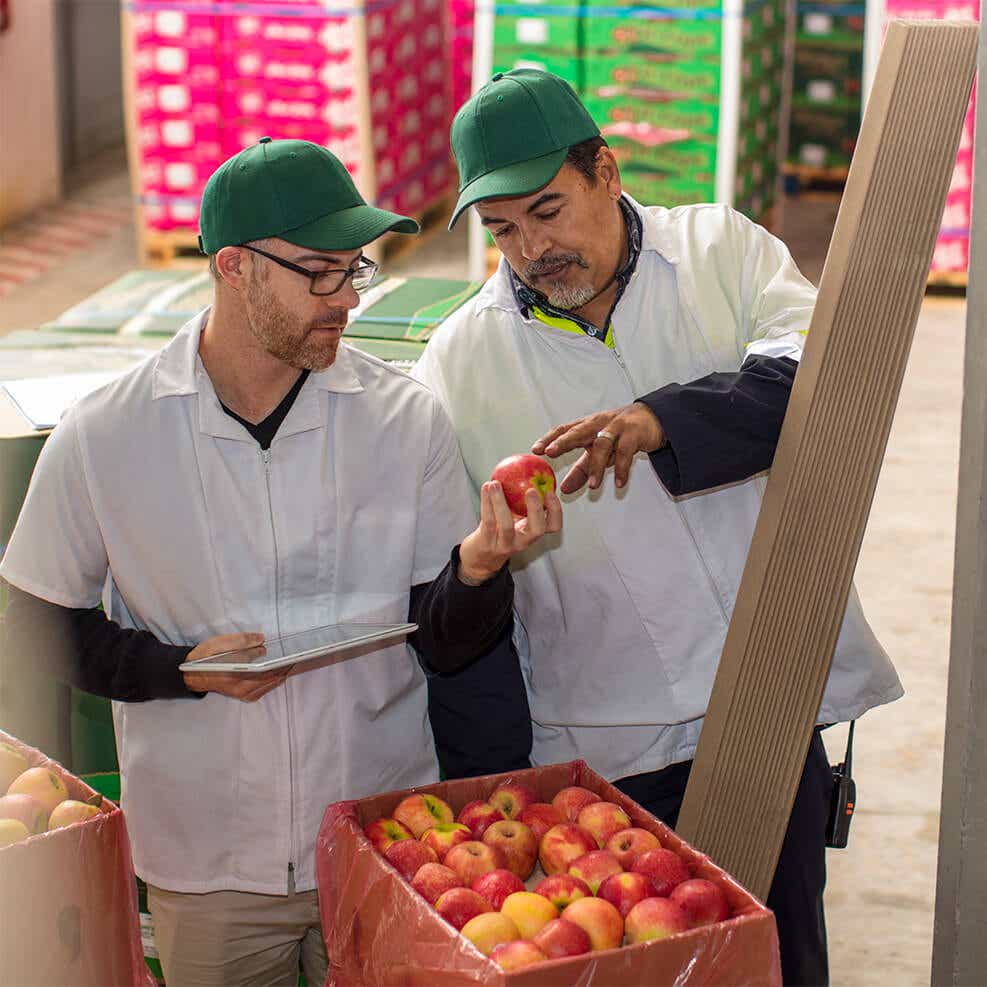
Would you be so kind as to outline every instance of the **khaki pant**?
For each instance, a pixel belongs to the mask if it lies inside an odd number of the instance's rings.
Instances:
[[[320,924],[317,894],[315,890],[281,896],[225,891],[197,894],[172,892],[148,885],[148,903],[153,922],[155,939],[167,987],[296,987],[300,964],[309,987],[323,987],[327,970],[327,959]]]

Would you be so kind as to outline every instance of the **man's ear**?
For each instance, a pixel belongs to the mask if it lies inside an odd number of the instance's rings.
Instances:
[[[235,290],[240,290],[244,285],[246,278],[246,268],[245,251],[235,246],[228,246],[220,249],[216,255],[216,267],[222,281]]]
[[[620,198],[622,191],[622,183],[617,162],[612,150],[609,146],[603,146],[598,149],[596,160],[596,170],[599,178],[607,188],[608,194],[615,201]]]

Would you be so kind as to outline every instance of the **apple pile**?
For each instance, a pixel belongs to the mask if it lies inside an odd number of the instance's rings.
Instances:
[[[508,971],[548,960],[664,938],[729,918],[729,906],[722,888],[709,880],[693,878],[685,862],[647,830],[634,827],[622,808],[577,785],[563,789],[548,803],[539,802],[537,794],[523,785],[509,782],[495,789],[486,801],[470,801],[457,815],[444,800],[429,794],[410,794],[395,807],[391,817],[377,819],[363,829],[369,840],[436,911],[482,952]],[[544,875],[529,891],[525,883],[534,873],[538,863]]]
[[[6,793],[0,799],[0,848],[26,839],[30,836],[49,831],[91,818],[101,812],[98,806],[71,799],[67,790],[58,775],[43,767],[30,768],[27,759],[12,745],[0,741],[0,790]]]

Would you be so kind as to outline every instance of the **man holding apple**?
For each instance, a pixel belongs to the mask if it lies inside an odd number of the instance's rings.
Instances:
[[[502,253],[501,264],[480,293],[436,333],[415,370],[449,410],[471,480],[477,489],[500,458],[527,447],[565,466],[566,531],[535,544],[515,561],[517,636],[533,723],[535,764],[581,758],[671,825],[675,825],[763,492],[762,472],[769,468],[816,296],[781,242],[726,206],[643,207],[623,191],[615,157],[570,86],[550,73],[520,69],[497,75],[458,111],[450,135],[460,174],[460,195],[452,221],[473,206]],[[819,730],[815,731],[768,905],[777,913],[785,984],[818,985],[829,982],[822,899],[825,880],[825,825],[832,782]],[[901,686],[852,592],[818,722],[843,722],[902,695]]]
[[[65,672],[82,688],[113,698],[123,794],[137,873],[147,881],[157,944],[168,984],[295,984],[300,959],[309,984],[321,984],[327,971],[315,890],[314,845],[324,807],[337,800],[436,781],[436,760],[426,709],[426,674],[447,674],[489,654],[509,634],[513,588],[507,560],[562,528],[558,498],[529,492],[524,519],[512,515],[496,482],[482,485],[476,522],[455,435],[441,404],[419,382],[341,342],[349,314],[377,271],[361,249],[386,231],[417,232],[414,221],[367,206],[341,163],[325,148],[308,142],[263,140],[222,164],[206,186],[201,209],[201,244],[215,276],[215,304],[190,321],[160,353],[73,406],[46,442],[0,570],[11,589],[8,648],[30,660],[56,652]],[[292,675],[277,671],[250,677],[178,670],[181,663],[303,630],[341,622],[400,623],[408,619],[420,625],[409,646],[403,642]]]

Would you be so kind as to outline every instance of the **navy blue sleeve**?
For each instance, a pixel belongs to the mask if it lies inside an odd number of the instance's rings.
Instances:
[[[660,422],[667,438],[667,445],[650,455],[653,468],[670,494],[678,496],[745,479],[770,468],[798,366],[792,359],[751,356],[736,373],[714,373],[688,384],[669,384],[636,400],[650,408]]]

